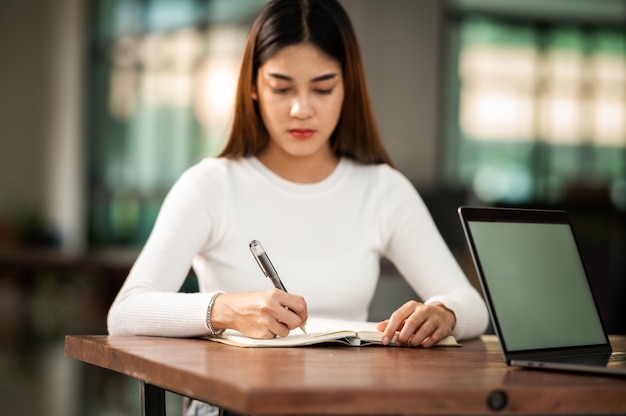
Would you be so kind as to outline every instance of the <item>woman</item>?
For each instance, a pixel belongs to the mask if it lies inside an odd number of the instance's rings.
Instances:
[[[275,0],[268,3],[251,25],[241,67],[232,132],[220,157],[203,160],[183,174],[166,197],[153,230],[108,314],[109,333],[187,337],[217,333],[229,327],[251,337],[264,338],[289,335],[290,330],[305,325],[308,315],[365,321],[378,279],[380,256],[388,257],[425,302],[412,301],[402,305],[379,327],[387,344],[398,330],[397,345],[430,347],[451,333],[458,339],[479,336],[487,326],[487,313],[482,299],[467,280],[439,234],[423,202],[409,181],[393,168],[374,122],[357,42],[348,16],[336,0]],[[272,288],[249,252],[248,243],[256,238],[263,243],[290,293]],[[177,293],[192,266],[199,280],[200,293]]]

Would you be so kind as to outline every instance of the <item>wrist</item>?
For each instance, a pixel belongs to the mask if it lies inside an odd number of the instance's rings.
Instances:
[[[217,336],[223,333],[225,329],[218,329],[213,325],[214,321],[213,316],[214,318],[214,308],[216,301],[224,292],[219,291],[214,294],[211,298],[208,305],[206,315],[206,325],[209,331],[209,334],[213,336]]]
[[[450,309],[446,307],[443,303],[438,302],[430,304],[437,307],[441,308],[445,313],[446,311],[446,316],[448,316],[451,323],[451,327],[452,329],[455,327],[456,323],[456,316],[454,312]]]

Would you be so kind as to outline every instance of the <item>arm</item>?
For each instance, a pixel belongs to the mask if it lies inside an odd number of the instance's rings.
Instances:
[[[191,267],[192,259],[204,244],[211,230],[211,215],[199,202],[197,196],[198,190],[193,176],[188,171],[176,183],[165,198],[151,234],[131,270],[125,282],[110,308],[107,321],[109,333],[113,335],[149,335],[172,336],[191,336],[207,333],[206,310],[213,293],[178,293]]]
[[[143,335],[189,337],[208,334],[207,314],[210,301],[217,292],[195,293],[178,293],[191,267],[193,258],[219,240],[222,232],[219,225],[226,222],[220,213],[222,194],[221,186],[206,179],[212,172],[192,168],[179,179],[165,198],[151,234],[112,305],[108,315],[108,330],[111,335]],[[214,330],[234,328],[247,335],[260,338],[286,334],[306,321],[306,304],[302,298],[293,294],[277,294],[272,290],[226,294],[216,297],[210,316]],[[289,307],[294,313],[284,308]]]
[[[400,341],[414,345],[430,346],[445,336],[452,334],[457,339],[470,338],[480,335],[487,328],[488,316],[484,302],[477,291],[472,287],[438,231],[427,208],[413,187],[405,178],[394,182],[391,199],[395,201],[387,218],[391,225],[386,249],[383,254],[391,260],[424,302],[409,302],[395,311],[387,322],[381,324],[379,328],[385,331],[384,337],[391,337],[396,330],[400,331]]]

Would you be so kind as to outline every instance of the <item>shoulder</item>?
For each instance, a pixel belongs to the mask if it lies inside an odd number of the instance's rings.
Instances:
[[[349,173],[353,178],[361,180],[365,179],[365,182],[370,186],[372,191],[377,191],[389,194],[396,193],[408,195],[412,195],[416,193],[415,187],[401,172],[387,164],[363,164],[353,160],[346,160],[347,169]]]
[[[187,169],[180,177],[178,182],[184,184],[191,184],[203,186],[214,186],[232,180],[238,171],[246,170],[246,164],[245,159],[208,158],[205,158]]]
[[[365,175],[383,180],[391,181],[406,180],[405,176],[399,171],[385,163],[373,164],[365,164],[349,158],[345,158],[341,161],[346,165],[347,168],[352,174]]]
[[[237,159],[237,160],[222,158],[215,158],[209,157],[201,160],[189,168],[183,173],[182,177],[188,177],[196,179],[204,179],[228,175],[228,172],[241,163],[241,161]]]
[[[173,185],[168,194],[169,199],[179,199],[183,201],[188,201],[205,202],[209,200],[206,196],[210,195],[212,200],[227,195],[238,175],[235,171],[245,169],[243,165],[243,159],[234,160],[221,158],[205,158],[194,165],[186,169],[180,176]]]
[[[363,165],[352,161],[350,169],[355,179],[355,184],[361,177],[363,191],[368,195],[363,199],[368,202],[382,220],[382,226],[386,233],[411,221],[420,220],[427,211],[425,205],[414,184],[401,172],[387,164]]]

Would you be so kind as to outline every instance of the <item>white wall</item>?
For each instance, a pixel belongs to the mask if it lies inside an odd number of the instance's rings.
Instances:
[[[43,221],[53,224],[61,235],[66,249],[80,249],[83,245],[83,204],[84,165],[83,160],[83,131],[84,109],[83,103],[84,47],[87,37],[85,33],[86,2],[79,0],[57,0],[45,1],[25,0],[27,1],[4,2],[0,14],[0,49],[4,54],[0,67],[0,221],[14,221],[16,215],[24,215],[30,211],[39,213]]]
[[[433,187],[437,179],[438,163],[438,135],[439,99],[441,36],[441,8],[444,2],[437,0],[395,0],[391,1],[369,0],[340,0],[351,17],[358,38],[366,68],[369,86],[382,135],[396,166],[420,188]]]
[[[47,130],[45,135],[49,148],[45,173],[45,216],[59,230],[64,248],[68,250],[80,250],[86,248],[85,233],[85,198],[86,172],[85,159],[87,144],[85,136],[86,96],[85,83],[86,77],[87,27],[85,2],[81,0],[55,0],[54,8],[50,11],[49,20],[51,29],[49,33],[50,68],[47,77],[50,87],[50,95],[46,105],[48,117],[46,121]]]
[[[12,1],[3,3],[0,15],[0,50],[4,53],[0,65],[0,214],[5,214],[21,201],[29,205],[42,206],[44,189],[43,182],[47,149],[44,138],[47,129],[42,121],[46,119],[46,105],[49,87],[46,76],[49,59],[46,38],[49,24],[45,7],[34,1]]]

